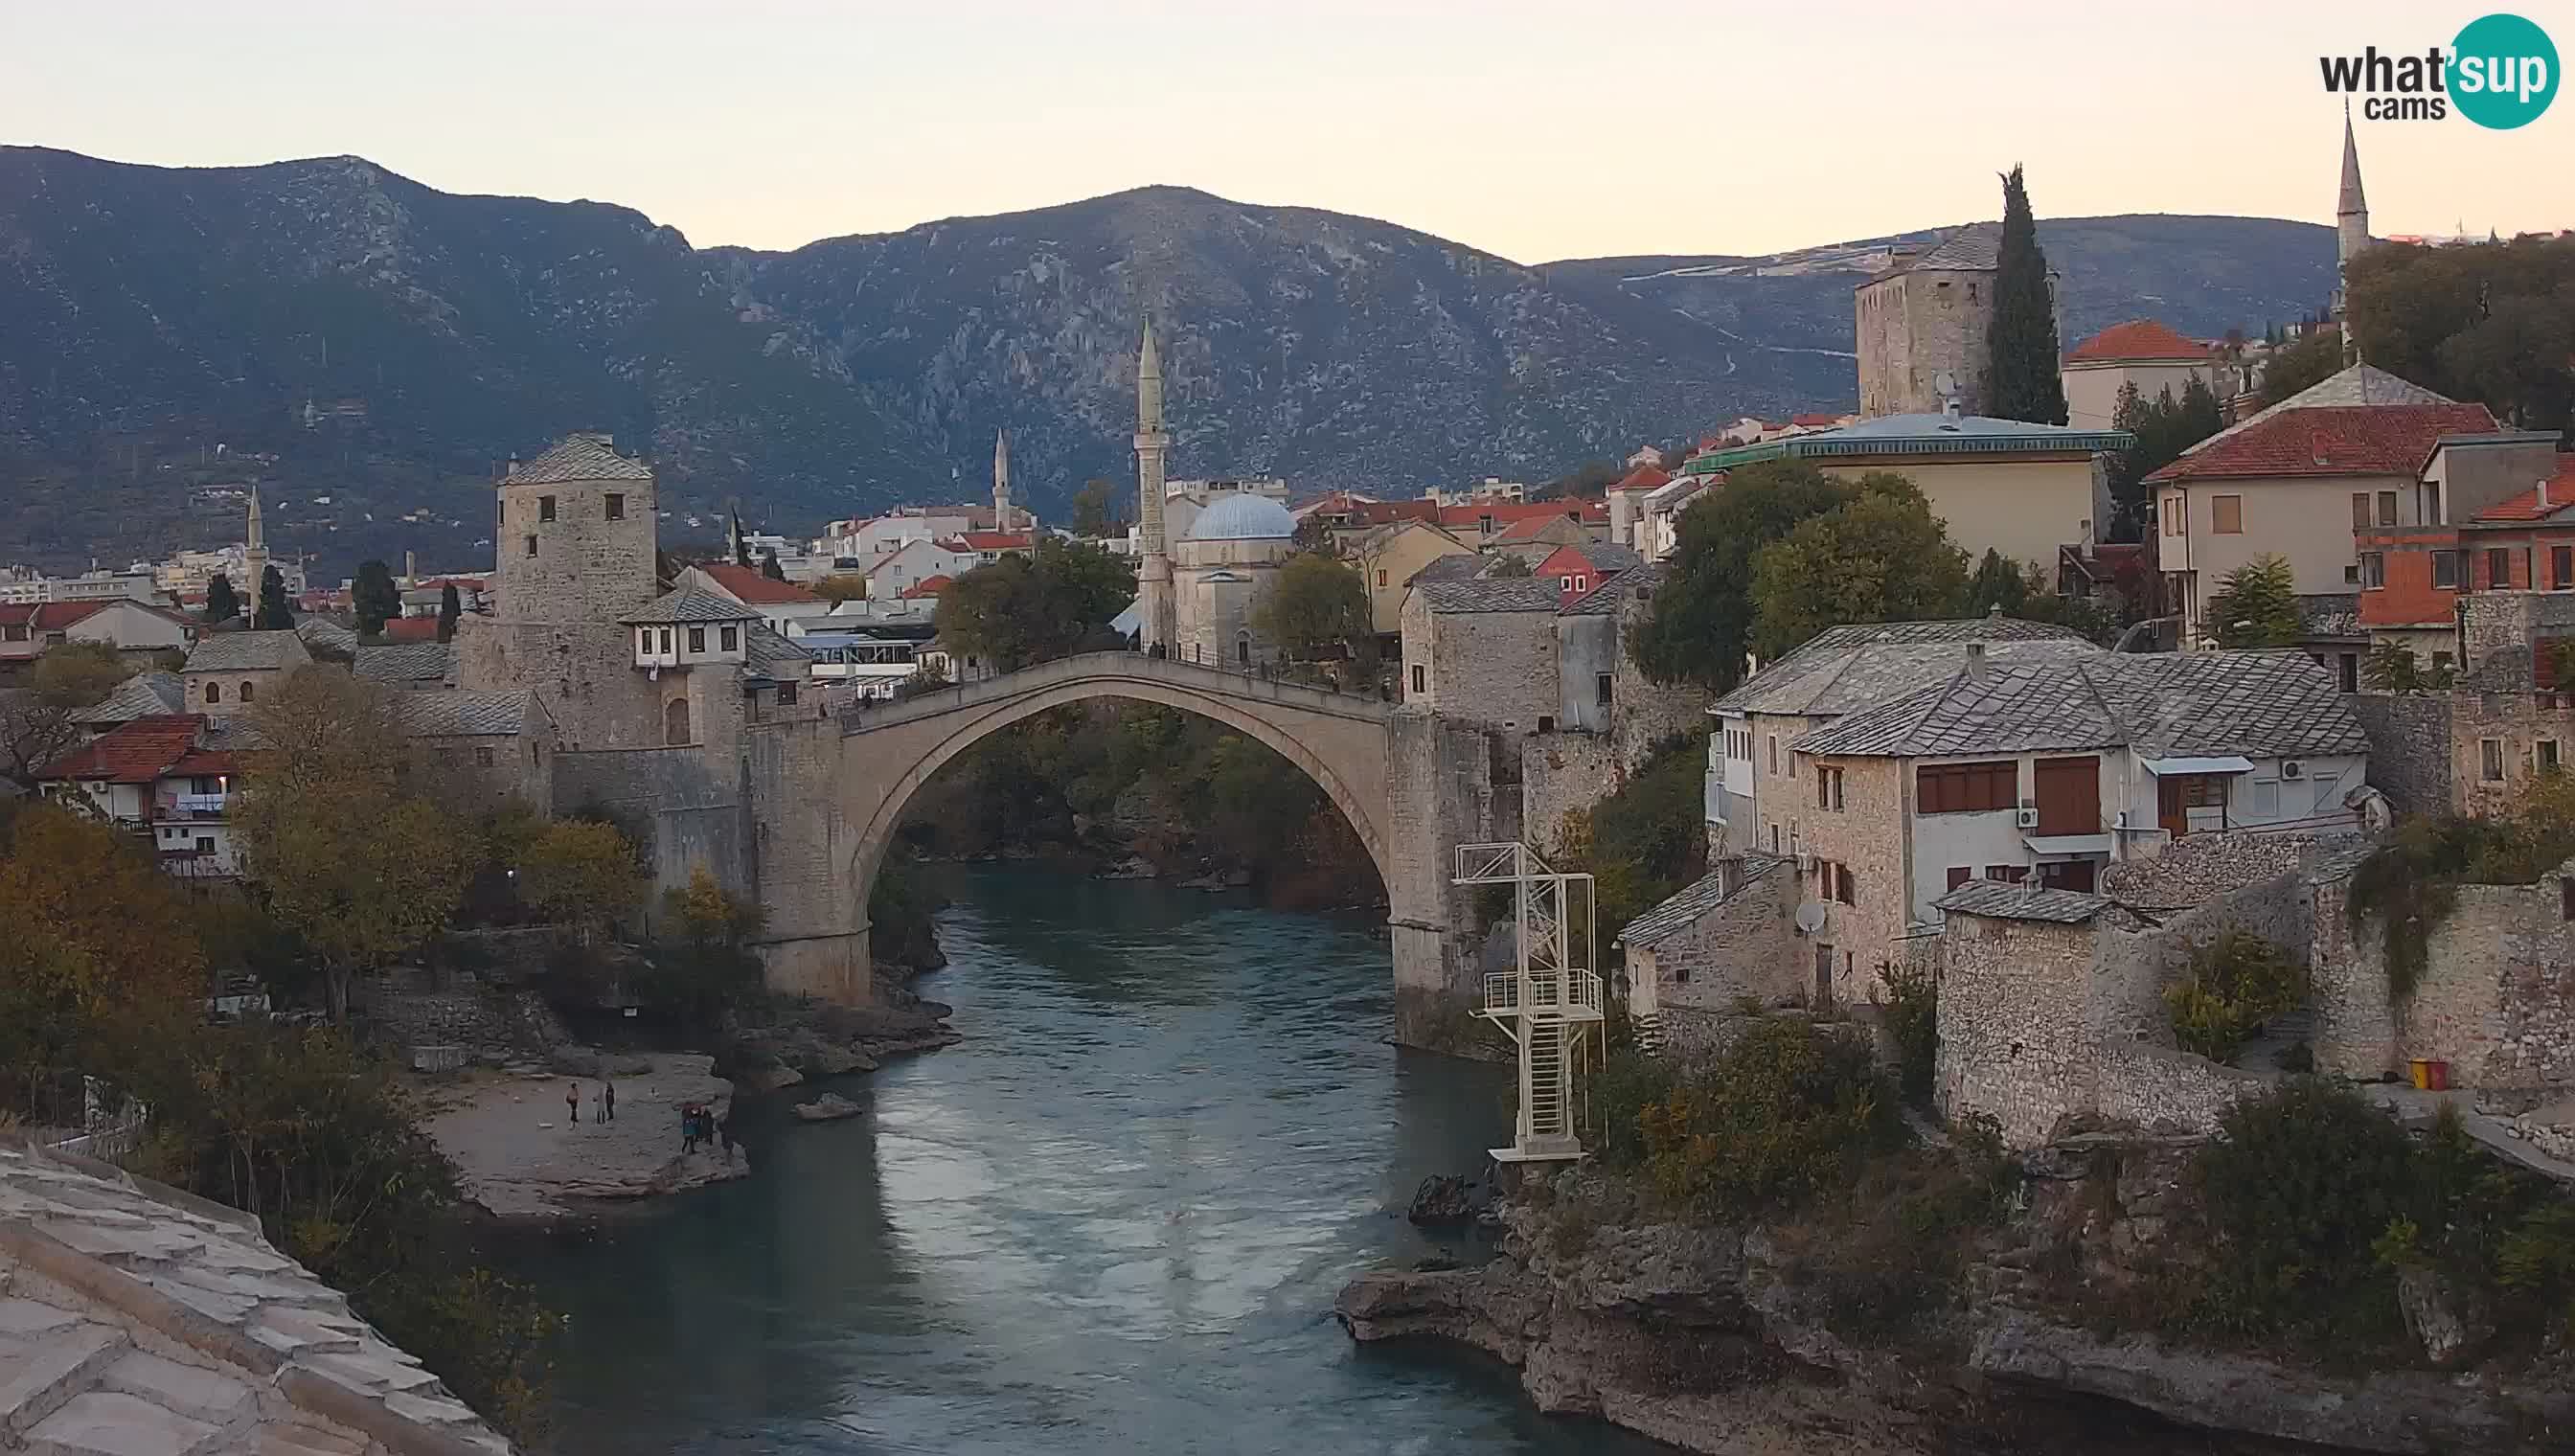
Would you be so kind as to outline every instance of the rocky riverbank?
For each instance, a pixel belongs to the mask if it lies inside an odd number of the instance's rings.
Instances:
[[[1481,1268],[1367,1273],[1341,1290],[1334,1309],[1356,1340],[1431,1336],[1473,1346],[1514,1366],[1530,1399],[1549,1412],[1591,1414],[1688,1451],[1733,1456],[1813,1456],[2019,1448],[2149,1452],[2560,1452],[2575,1448],[2575,1386],[2560,1368],[2431,1370],[2417,1351],[2391,1351],[2387,1369],[2330,1373],[2247,1352],[2168,1346],[2150,1337],[2096,1332],[2108,1315],[2067,1296],[2083,1289],[2110,1301],[2128,1270],[2149,1266],[2180,1171],[2182,1143],[2094,1138],[2033,1156],[2008,1225],[1980,1241],[1948,1309],[1923,1327],[1858,1330],[1794,1229],[1704,1227],[1615,1217],[1596,1223],[1587,1209],[1622,1207],[1589,1170],[1535,1171],[1499,1203],[1500,1253]]]
[[[730,1113],[733,1083],[715,1074],[713,1056],[685,1053],[614,1055],[567,1048],[562,1070],[478,1070],[426,1092],[431,1110],[421,1125],[454,1164],[466,1199],[505,1222],[543,1224],[586,1216],[608,1205],[699,1187],[748,1174],[750,1165],[740,1149],[684,1151],[680,1108],[693,1103],[708,1104],[720,1119]],[[600,1121],[603,1089],[615,1087],[616,1119]],[[568,1091],[580,1096],[578,1121],[567,1103]]]

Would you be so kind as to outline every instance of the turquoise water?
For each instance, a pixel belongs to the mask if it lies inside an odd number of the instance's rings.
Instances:
[[[1389,1048],[1390,991],[1383,929],[1353,920],[1259,910],[1237,897],[999,867],[958,871],[940,934],[953,963],[920,988],[954,1005],[965,1043],[835,1087],[865,1105],[864,1116],[811,1126],[755,1106],[739,1120],[758,1172],[529,1260],[545,1296],[571,1317],[556,1374],[560,1447],[568,1452],[1173,1453],[1185,1452],[1633,1453],[1660,1450],[1598,1424],[1537,1416],[1499,1365],[1431,1349],[1354,1348],[1327,1311],[1333,1293],[1352,1272],[1433,1251],[1398,1212],[1425,1174],[1472,1169],[1507,1132],[1506,1083],[1497,1071]]]

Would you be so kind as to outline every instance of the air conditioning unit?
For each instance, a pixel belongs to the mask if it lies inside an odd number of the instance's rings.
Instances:
[[[2037,827],[2039,820],[2039,811],[2036,807],[2023,806],[2016,809],[2016,825],[2024,829],[2031,829]]]
[[[2299,760],[2284,759],[2281,763],[2280,770],[2281,777],[2285,779],[2300,779],[2303,775],[2303,763]]]

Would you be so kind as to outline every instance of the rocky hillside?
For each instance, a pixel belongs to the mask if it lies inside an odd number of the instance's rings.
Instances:
[[[739,496],[749,516],[800,533],[824,518],[981,485],[995,429],[1012,428],[1016,477],[1044,509],[1092,475],[1128,476],[1135,336],[1147,311],[1166,329],[1177,474],[1283,472],[1301,486],[1400,490],[1485,474],[1543,476],[1741,414],[1834,406],[1852,397],[1849,290],[1872,249],[1867,242],[1765,259],[1608,259],[1531,268],[1387,223],[1304,209],[1242,205],[1184,188],[1150,188],[1027,213],[941,222],[774,254],[693,247],[677,232],[615,205],[446,195],[352,157],[197,171],[128,166],[40,148],[0,148],[0,556],[67,564],[225,538],[237,511],[220,490],[256,477],[271,483],[271,537],[339,572],[370,552],[469,565],[489,553],[485,483],[496,463],[572,428],[607,428],[654,451],[682,538],[690,512]],[[2146,311],[2203,333],[2294,314],[2325,297],[2332,249],[2324,228],[2241,218],[2112,218],[2050,224],[2077,330]]]

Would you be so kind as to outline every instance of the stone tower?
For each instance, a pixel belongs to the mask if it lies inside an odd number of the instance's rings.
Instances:
[[[1139,634],[1147,650],[1170,654],[1177,634],[1172,570],[1164,533],[1166,458],[1171,439],[1164,429],[1164,381],[1151,317],[1145,323],[1140,357],[1138,387],[1139,426],[1135,439],[1140,485],[1140,551],[1139,594],[1142,622]]]
[[[1007,532],[1014,530],[1009,475],[1009,446],[1007,428],[997,432],[994,466],[993,502],[994,506],[994,531]]]
[[[247,604],[244,615],[255,624],[263,588],[268,555],[265,547],[261,508],[256,485],[252,485],[249,496],[244,553],[244,570],[246,581],[236,595]]]
[[[554,714],[565,748],[645,746],[663,742],[657,694],[634,666],[633,642],[622,620],[656,597],[656,485],[649,466],[619,454],[607,433],[576,433],[526,463],[513,463],[497,488],[495,609],[489,618],[469,616],[460,623],[454,654],[458,687],[484,691],[533,690]]]
[[[2346,110],[2337,210],[2337,280],[2331,303],[2332,318],[2344,333],[2346,362],[2356,362],[2357,352],[2346,323],[2347,271],[2353,259],[2370,245],[2369,218],[2348,103]]]

